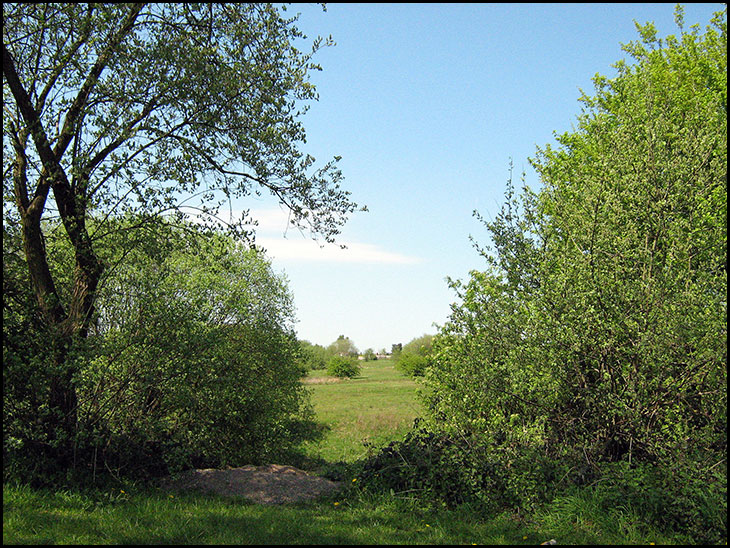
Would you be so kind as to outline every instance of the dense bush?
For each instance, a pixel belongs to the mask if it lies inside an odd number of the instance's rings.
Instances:
[[[505,206],[492,222],[485,222],[492,240],[491,249],[481,249],[488,268],[473,272],[467,282],[451,282],[460,299],[434,342],[432,364],[426,369],[424,397],[428,412],[428,427],[464,455],[446,460],[477,458],[493,467],[495,504],[524,506],[549,499],[559,486],[613,486],[606,493],[631,501],[654,521],[673,529],[691,527],[696,539],[716,539],[726,533],[727,351],[726,309],[727,303],[727,70],[725,13],[721,13],[702,36],[698,28],[661,41],[650,24],[639,29],[642,41],[624,46],[636,63],[617,63],[617,78],[595,77],[596,97],[583,97],[585,108],[575,131],[558,136],[559,148],[545,147],[532,162],[540,177],[542,189],[516,193],[510,179]],[[408,443],[420,459],[433,452],[430,445]],[[679,478],[696,478],[680,486]]]
[[[722,454],[726,443],[726,253],[727,169],[725,16],[703,37],[695,31],[659,42],[651,25],[641,29],[643,43],[626,46],[637,65],[618,64],[619,76],[612,80],[596,77],[597,97],[583,99],[587,106],[576,132],[559,136],[560,149],[545,148],[533,162],[544,184],[539,193],[508,194],[508,203],[489,227],[495,249],[486,272],[474,272],[467,284],[453,283],[462,298],[437,340],[434,364],[427,372],[432,415],[453,431],[481,432],[491,440],[503,435],[516,444],[542,447],[547,453],[590,466],[598,474],[601,462],[676,460],[678,455]]]
[[[357,359],[344,356],[332,356],[327,363],[327,374],[339,378],[350,378],[358,376],[361,371],[361,369],[358,363]]]
[[[493,449],[483,444],[483,440],[476,436],[458,437],[416,425],[402,440],[395,441],[380,449],[365,460],[360,474],[362,487],[370,490],[391,492],[395,495],[416,496],[425,501],[436,502],[454,508],[465,503],[479,508],[488,513],[495,512],[507,507],[519,507],[526,508],[555,493],[556,464],[538,453],[533,454],[512,452],[510,458],[500,459],[498,455],[500,451],[509,452],[509,448]]]
[[[431,361],[432,346],[434,337],[432,335],[423,335],[412,340],[402,347],[401,351],[395,355],[395,366],[401,371],[413,377],[422,377]]]
[[[97,319],[79,359],[78,398],[78,434],[74,442],[77,471],[101,475],[104,470],[143,478],[192,466],[218,467],[263,462],[296,445],[297,422],[309,415],[308,395],[300,381],[303,372],[297,361],[298,345],[293,332],[293,305],[284,279],[273,272],[268,261],[256,252],[239,247],[226,237],[200,235],[190,226],[183,233],[170,227],[160,227],[144,241],[116,241],[114,247],[103,249],[105,258],[112,265],[116,256],[124,255],[127,261],[110,270],[98,294]],[[6,396],[4,408],[4,464],[18,463],[27,455],[34,455],[41,438],[27,426],[42,409],[32,409],[34,390],[44,389],[36,377],[23,378],[22,371],[34,371],[29,360],[41,360],[42,354],[29,354],[27,346],[15,349],[12,335],[3,347],[5,356],[12,364],[4,377]],[[3,330],[8,334],[30,320],[15,313]],[[5,467],[6,474],[22,473],[23,466]],[[58,252],[57,268],[63,269],[62,252]]]
[[[395,366],[401,371],[409,376],[418,377],[422,377],[425,373],[425,371],[429,364],[429,357],[418,354],[402,352],[399,356]]]

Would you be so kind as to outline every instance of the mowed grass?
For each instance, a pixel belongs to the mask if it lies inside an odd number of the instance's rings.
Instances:
[[[323,438],[303,444],[303,450],[308,457],[329,462],[354,462],[367,454],[368,446],[378,447],[403,436],[412,426],[414,421],[421,413],[421,405],[416,395],[417,383],[396,370],[391,360],[360,362],[362,367],[360,376],[350,379],[336,379],[327,375],[325,370],[311,371],[305,382],[310,389],[317,421],[323,431]]]

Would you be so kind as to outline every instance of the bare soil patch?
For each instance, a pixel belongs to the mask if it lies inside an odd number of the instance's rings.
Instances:
[[[174,480],[168,480],[163,483],[163,489],[176,492],[194,491],[225,496],[240,496],[258,504],[284,504],[304,501],[335,493],[343,487],[343,482],[335,482],[309,473],[291,466],[271,464],[262,466],[247,466],[222,470],[216,469],[199,469],[186,471]]]

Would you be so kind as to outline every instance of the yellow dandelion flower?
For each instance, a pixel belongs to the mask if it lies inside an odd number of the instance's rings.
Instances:
[[[352,481],[353,483],[357,481],[357,478],[354,478]]]
[[[334,506],[337,506],[341,503],[338,502],[334,502]]]

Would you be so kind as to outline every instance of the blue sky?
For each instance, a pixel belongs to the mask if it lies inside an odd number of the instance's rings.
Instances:
[[[275,270],[287,275],[297,310],[299,338],[327,346],[341,334],[350,337],[360,350],[390,348],[393,343],[405,343],[446,323],[455,296],[445,281],[447,277],[465,279],[470,270],[483,268],[483,261],[468,241],[470,235],[487,244],[487,232],[471,213],[475,209],[489,219],[499,211],[512,159],[516,183],[523,168],[532,187],[540,185],[527,161],[538,147],[554,141],[554,132],[570,131],[580,110],[580,89],[592,94],[594,74],[614,75],[611,65],[626,56],[619,45],[637,39],[634,22],[654,21],[660,36],[676,33],[673,4],[329,4],[325,13],[317,5],[295,4],[288,12],[301,12],[299,27],[311,38],[331,35],[337,45],[320,51],[315,59],[324,70],[310,75],[321,97],[302,119],[308,135],[304,150],[313,155],[321,166],[337,154],[351,197],[370,211],[353,215],[338,240],[349,249],[314,245],[308,236],[286,228],[286,214],[267,199],[239,204],[251,210],[260,222],[256,241],[267,248]],[[706,25],[723,4],[686,4],[684,23]]]

